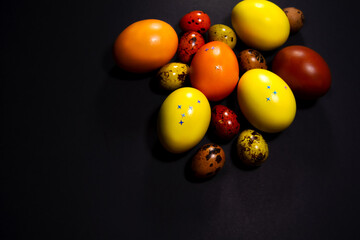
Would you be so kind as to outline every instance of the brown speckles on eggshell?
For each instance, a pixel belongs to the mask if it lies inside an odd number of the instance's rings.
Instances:
[[[304,15],[302,11],[294,7],[288,7],[283,9],[285,13],[288,18],[290,25],[290,33],[294,34],[295,33],[296,33],[303,27],[305,19]]]
[[[237,56],[239,64],[239,70],[244,73],[245,72],[249,70],[258,68],[261,69],[267,69],[267,66],[266,61],[263,55],[258,51],[254,49],[246,49],[242,51],[237,55]]]
[[[223,149],[218,145],[213,143],[209,143],[211,144],[206,144],[199,148],[199,149],[192,159],[191,166],[191,168],[195,177],[202,178],[206,178],[212,176],[213,176],[224,166],[225,160],[225,153]]]
[[[166,90],[174,90],[181,87],[185,86],[188,80],[189,72],[189,67],[187,64],[175,62],[171,62],[163,66],[158,72],[156,77],[158,81],[160,88]]]
[[[245,165],[252,166],[259,166],[267,160],[269,152],[268,151],[268,146],[261,134],[251,129],[247,129],[242,132],[241,133],[238,138],[237,145],[237,152],[240,159]]]

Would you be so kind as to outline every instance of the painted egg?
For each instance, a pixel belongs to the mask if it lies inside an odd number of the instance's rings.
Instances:
[[[211,115],[211,110],[209,102],[203,93],[196,89],[191,87],[183,87],[174,91],[166,98],[161,107],[159,113],[157,125],[158,137],[164,148],[170,152],[175,153],[181,153],[189,150],[199,143],[206,133],[210,123]]]
[[[238,103],[242,113],[253,126],[262,131],[270,133],[279,132],[289,127],[295,118],[296,110],[296,103],[295,98],[289,86],[277,75],[265,69],[251,69],[243,74],[239,81],[237,92]]]
[[[201,147],[197,152],[192,159],[191,166],[192,171],[194,175],[195,176],[199,178],[206,178],[214,176],[217,172],[223,168],[225,161],[225,152],[219,145],[211,143],[210,144],[206,144]]]
[[[178,37],[176,32],[172,26],[162,20],[152,19],[147,19],[133,23],[126,28],[119,34],[114,43],[113,50],[114,57],[116,62],[119,67],[126,71],[137,73],[144,73],[153,71],[158,69],[169,62],[176,53],[178,46]]]
[[[217,41],[212,41],[204,45],[198,50],[193,59],[190,66],[190,81],[192,86],[203,92],[210,101],[220,101],[229,95],[235,88],[239,78],[239,67],[236,55],[232,49],[225,43]]]
[[[281,49],[275,56],[272,62],[272,71],[283,79],[291,88],[294,94],[298,99],[313,100],[325,95],[330,89],[332,80],[331,79],[331,72],[328,64],[322,56],[314,50],[304,46],[297,45],[293,45]]]
[[[161,88],[167,90],[174,90],[184,86],[186,83],[188,79],[189,71],[189,67],[187,64],[175,62],[172,62],[167,64],[160,69],[157,75],[158,80]]]
[[[266,59],[264,57],[260,52],[254,49],[248,49],[241,51],[238,55],[239,69],[242,73],[255,68],[267,69]]]
[[[199,10],[195,10],[195,11],[190,12],[183,16],[180,21],[180,27],[184,32],[191,31],[195,31],[199,33],[204,34],[209,29],[211,24],[210,17],[204,12]]]
[[[200,47],[204,45],[205,43],[204,37],[199,33],[197,32],[191,31],[183,34],[181,38],[180,37],[179,45],[177,53],[180,61],[187,64],[190,63],[193,57]]]
[[[266,50],[264,51],[272,50],[284,44],[287,40],[290,33],[290,26],[289,21],[284,11],[275,4],[270,1],[262,0],[254,0],[250,1],[240,1],[233,9],[231,15],[232,26],[240,39],[247,45],[258,50]]]
[[[211,26],[208,32],[208,37],[209,41],[218,41],[226,43],[230,48],[234,49],[235,46],[237,41],[236,34],[234,31],[234,30],[227,26],[222,24],[216,24]]]
[[[238,138],[237,143],[237,152],[238,156],[243,163],[248,166],[259,166],[267,160],[269,153],[268,145],[262,135],[254,130],[248,129],[241,132]]]
[[[211,126],[218,137],[223,140],[229,140],[231,139],[239,133],[240,127],[236,113],[227,107],[219,104],[220,105],[216,105],[212,108],[211,119]]]

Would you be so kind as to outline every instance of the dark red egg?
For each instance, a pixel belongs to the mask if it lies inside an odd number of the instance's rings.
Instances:
[[[205,12],[198,10],[196,10],[188,13],[181,18],[180,23],[180,27],[184,32],[191,31],[195,31],[199,33],[204,34],[209,29],[211,24],[210,17]]]
[[[204,37],[199,33],[194,31],[192,31],[184,33],[180,39],[177,53],[178,53],[179,60],[184,63],[189,64],[191,61],[193,57],[200,47],[204,45],[205,43]]]
[[[272,62],[272,71],[283,79],[289,86],[297,99],[314,100],[326,94],[329,90],[331,86],[331,73],[328,65],[322,57],[316,51],[304,46],[295,45],[293,46],[289,46],[282,49],[276,54]]]
[[[216,135],[223,140],[229,140],[236,136],[239,133],[240,129],[240,125],[236,113],[227,107],[223,105],[216,105],[212,108],[211,117],[211,125],[214,130]]]

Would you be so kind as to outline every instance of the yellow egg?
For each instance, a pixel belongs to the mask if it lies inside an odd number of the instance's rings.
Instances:
[[[295,117],[296,111],[296,102],[293,94],[289,86],[277,75],[270,71],[263,69],[252,69],[243,74],[239,81],[237,92],[238,103],[243,114],[252,125],[263,132],[273,133],[282,131],[291,125]]]
[[[287,40],[290,33],[290,26],[288,18],[283,10],[275,4],[270,1],[260,0],[254,0],[250,1],[248,0],[239,2],[233,9],[231,15],[232,25],[239,38],[247,45],[258,50],[269,51],[267,50],[272,50],[284,44]]]
[[[158,136],[161,143],[166,150],[173,153],[180,153],[188,151],[199,143],[206,133],[210,123],[211,115],[211,108],[207,99],[203,93],[196,89],[191,87],[183,87],[174,91],[166,98],[161,107],[159,113],[157,125]]]

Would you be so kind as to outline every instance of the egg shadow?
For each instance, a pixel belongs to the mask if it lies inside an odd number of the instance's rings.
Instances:
[[[214,127],[210,124],[209,128],[206,134],[207,139],[212,143],[215,143],[219,145],[225,145],[229,144],[232,140],[232,138],[230,139],[226,139],[222,138],[217,135]]]
[[[184,176],[187,181],[193,183],[199,183],[197,184],[208,182],[212,180],[217,174],[214,175],[209,177],[203,178],[196,177],[193,171],[191,166],[192,164],[192,160],[196,153],[194,153],[187,161],[184,168]]]
[[[316,105],[317,101],[317,99],[309,100],[302,99],[296,98],[296,104],[298,109],[308,109]]]
[[[156,73],[157,72],[153,71],[145,73],[135,73],[124,70],[119,67],[115,65],[110,69],[110,70],[108,73],[110,77],[117,80],[128,81],[141,80],[148,79],[154,76]]]
[[[296,45],[305,45],[305,42],[301,32],[300,30],[299,32],[291,33],[289,35],[287,42],[286,41],[285,46]]]
[[[166,96],[170,93],[170,91],[160,87],[159,81],[160,81],[157,74],[156,74],[150,78],[149,83],[149,87],[152,92],[159,95]]]
[[[153,77],[152,75],[149,81],[149,87],[152,92],[156,94],[164,96],[168,96],[171,92],[175,91],[176,89],[171,90],[163,88],[160,84],[160,80],[157,73],[154,73]],[[191,87],[190,80],[189,76],[187,76],[182,86],[180,87]]]
[[[113,55],[113,46],[111,45],[112,46],[108,46],[104,53],[103,57],[102,64],[103,69],[107,72],[110,77],[117,80],[128,81],[141,80],[152,77],[153,76],[155,71],[153,71],[145,73],[135,73],[124,70],[117,66]]]
[[[289,46],[296,45],[305,45],[305,42],[301,33],[302,32],[297,32],[299,33],[291,33],[288,38],[286,42],[282,45],[272,50],[268,51],[260,51],[263,55],[265,57],[268,69],[268,70],[272,71],[272,63],[274,58],[279,51],[284,48]]]
[[[158,107],[151,115],[147,122],[146,133],[147,138],[146,139],[146,143],[148,146],[150,150],[152,157],[162,162],[173,162],[186,157],[188,154],[188,152],[180,153],[172,153],[166,150],[162,145],[158,137],[157,132],[157,121],[158,113],[160,109],[160,107]]]
[[[168,151],[164,148],[160,142],[161,141],[156,141],[151,151],[153,157],[158,160],[162,162],[174,162],[184,158],[188,155],[188,152],[180,153],[172,153]]]

